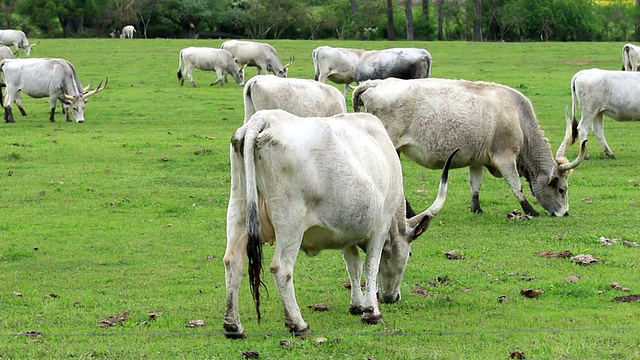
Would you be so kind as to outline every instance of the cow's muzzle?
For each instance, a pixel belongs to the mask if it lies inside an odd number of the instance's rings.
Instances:
[[[377,297],[380,302],[390,304],[398,302],[400,299],[400,295],[399,293],[386,295],[382,295],[379,293],[377,293]]]

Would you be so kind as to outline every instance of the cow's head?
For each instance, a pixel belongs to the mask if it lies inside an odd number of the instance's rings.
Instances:
[[[30,55],[33,47],[34,47],[39,44],[39,41],[33,44],[29,44],[25,39],[25,42],[21,47],[24,51],[26,55]]]
[[[530,186],[533,194],[541,206],[546,210],[548,215],[553,216],[564,216],[568,215],[568,177],[572,169],[578,166],[582,161],[587,153],[586,146],[587,140],[584,140],[581,145],[580,153],[574,161],[568,162],[566,158],[557,158],[549,171],[541,171],[530,178]]]
[[[89,97],[103,90],[107,86],[108,82],[108,77],[105,82],[101,82],[96,89],[88,91],[88,87],[84,88],[82,93],[71,95],[65,93],[63,88],[61,88],[63,95],[62,102],[67,108],[68,111],[69,107],[73,116],[76,122],[80,123],[84,123],[84,110]],[[69,119],[69,115],[67,111],[67,120]]]
[[[292,56],[287,64],[282,67],[282,69],[270,69],[276,76],[284,78],[288,77],[288,69],[290,65],[294,62],[295,58]]]
[[[241,86],[243,86],[245,82],[245,69],[247,65],[246,63],[239,68],[237,72],[231,74],[236,82]]]
[[[428,209],[421,213],[405,220],[390,229],[390,236],[385,243],[383,248],[378,275],[378,298],[380,302],[387,303],[394,303],[400,300],[401,296],[400,292],[400,288],[408,260],[411,254],[411,243],[426,231],[431,221],[443,207],[446,199],[448,179],[448,173],[451,163],[453,157],[458,150],[457,148],[449,156],[443,168],[438,194],[434,202]],[[405,214],[403,207],[401,216],[404,218]]]

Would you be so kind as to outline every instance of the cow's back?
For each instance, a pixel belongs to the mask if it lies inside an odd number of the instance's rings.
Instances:
[[[457,148],[461,149],[452,164],[453,168],[468,166],[472,163],[481,163],[487,161],[492,153],[500,148],[517,147],[522,146],[523,136],[520,121],[521,105],[530,107],[530,103],[521,94],[510,88],[497,84],[433,78],[429,79],[405,80],[394,79],[372,80],[362,83],[354,93],[354,103],[360,101],[369,113],[376,115],[384,124],[396,148],[427,168],[441,168],[448,155]]]
[[[603,113],[610,117],[619,121],[635,121],[640,120],[640,102],[637,100],[640,96],[640,72],[633,71],[607,70],[593,68],[578,71],[572,78],[572,85],[582,113],[593,114]]]

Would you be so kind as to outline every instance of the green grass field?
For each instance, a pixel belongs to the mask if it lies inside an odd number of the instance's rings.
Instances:
[[[22,117],[14,106],[15,124],[0,123],[0,359],[241,359],[244,351],[258,351],[261,359],[508,359],[512,352],[524,352],[527,359],[640,359],[640,302],[616,302],[616,296],[640,293],[640,247],[599,244],[599,236],[640,242],[640,124],[606,121],[605,134],[618,159],[608,160],[592,134],[588,146],[592,158],[578,167],[570,178],[570,217],[542,217],[531,220],[508,220],[505,215],[520,206],[504,180],[485,175],[480,195],[485,214],[475,216],[467,210],[470,198],[466,169],[451,170],[448,201],[427,234],[416,242],[407,268],[400,303],[381,306],[385,325],[367,326],[348,313],[349,293],[342,284],[348,277],[339,251],[326,251],[313,258],[300,255],[296,268],[297,299],[314,335],[306,339],[292,337],[285,331],[282,307],[269,272],[264,274],[269,293],[262,303],[262,324],[258,325],[246,278],[243,283],[240,304],[247,340],[229,341],[221,334],[225,299],[223,256],[226,243],[225,220],[229,189],[229,139],[243,119],[242,88],[236,85],[209,88],[215,74],[195,71],[196,88],[178,86],[176,75],[179,49],[192,45],[219,47],[221,40],[108,39],[44,40],[33,50],[32,57],[62,57],[73,62],[84,84],[109,79],[108,87],[88,101],[84,124],[66,123],[58,110],[56,123],[49,123],[48,99],[22,98],[28,116]],[[272,41],[283,60],[295,55],[289,76],[313,79],[311,50],[321,44],[372,49],[407,46],[428,48],[434,59],[433,76],[498,82],[518,89],[531,99],[554,154],[564,135],[564,108],[570,101],[569,80],[577,70],[592,67],[620,69],[622,43],[527,43]],[[406,194],[416,209],[428,206],[435,196],[440,171],[427,170],[403,159]],[[534,254],[545,250],[594,255],[600,262],[583,267],[564,259],[547,259]],[[122,325],[100,328],[99,320],[124,312],[131,314]],[[528,288],[545,290],[536,300],[521,296],[520,290]],[[457,249],[465,255],[465,260],[448,260],[443,252]],[[328,312],[314,312],[306,307],[320,302],[332,306]],[[418,284],[428,289],[431,296],[410,294]],[[190,320],[205,320],[205,327],[188,328]],[[16,336],[28,330],[40,331],[45,336]],[[576,145],[566,151],[570,159],[578,153]],[[629,292],[613,289],[610,282],[629,288]],[[148,313],[163,311],[163,315],[152,321]],[[435,277],[449,279],[431,287]],[[576,282],[565,280],[574,274],[582,277]],[[279,345],[282,339],[290,339],[291,346]],[[265,247],[267,260],[273,248]]]

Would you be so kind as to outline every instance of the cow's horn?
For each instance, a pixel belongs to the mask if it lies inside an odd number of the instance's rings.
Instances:
[[[442,173],[438,192],[437,197],[429,208],[423,212],[407,220],[407,224],[412,228],[416,227],[420,222],[424,216],[428,216],[432,218],[443,208],[446,198],[447,194],[448,180],[448,174],[451,163],[454,156],[459,150],[459,148],[453,151],[446,160]]]
[[[65,99],[70,100],[74,100],[74,97],[70,95],[66,94],[66,93],[62,85],[60,85],[60,89]]]
[[[92,83],[92,79],[91,77],[89,84],[85,87],[83,89],[83,93],[87,93],[91,87]]]
[[[572,169],[576,167],[583,161],[585,157],[587,152],[586,148],[586,144],[588,140],[584,140],[581,144],[580,152],[577,158],[573,161],[569,163],[564,164],[560,164],[558,168],[559,168],[560,171],[567,171]]]
[[[30,45],[31,49],[32,48],[40,43],[40,41],[38,41],[35,43]]]
[[[86,98],[95,94],[101,91],[107,86],[108,82],[108,77],[104,83],[101,81],[97,88],[84,94],[85,99]]]
[[[288,64],[287,64],[282,68],[286,69],[295,61],[295,57],[293,56],[291,56]]]

